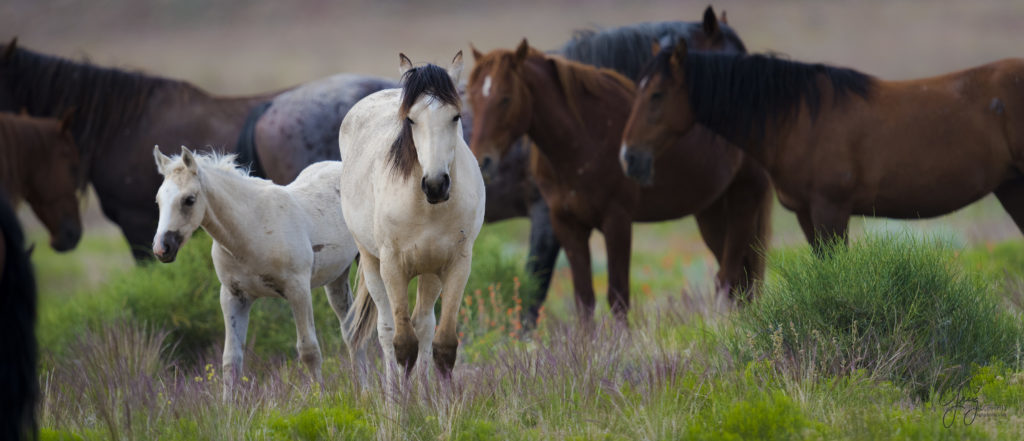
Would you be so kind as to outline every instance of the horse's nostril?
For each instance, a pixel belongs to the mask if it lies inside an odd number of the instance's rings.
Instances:
[[[492,163],[492,159],[489,157],[485,157],[482,162],[481,164],[481,168],[484,169],[489,169]]]

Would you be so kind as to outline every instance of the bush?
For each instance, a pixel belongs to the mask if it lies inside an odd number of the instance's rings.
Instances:
[[[375,431],[371,425],[366,420],[363,411],[344,406],[345,407],[314,407],[305,409],[289,416],[275,415],[267,418],[268,439],[277,440],[297,440],[308,441],[331,440],[361,440],[372,439]]]
[[[907,385],[922,396],[932,388],[944,389],[966,380],[971,363],[983,364],[995,360],[1009,363],[1015,360],[1024,335],[1020,320],[1005,312],[988,292],[984,281],[963,271],[949,246],[936,240],[916,239],[906,235],[878,235],[866,237],[848,247],[841,243],[831,244],[820,258],[806,250],[777,253],[769,264],[775,275],[765,284],[762,296],[740,313],[737,348],[749,344],[755,351],[754,356],[774,358],[777,365],[801,374],[842,374],[864,367],[876,377]]]

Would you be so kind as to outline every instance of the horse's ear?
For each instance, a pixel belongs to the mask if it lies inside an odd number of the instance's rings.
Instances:
[[[164,175],[167,164],[172,160],[167,156],[163,154],[160,150],[158,145],[154,145],[153,153],[158,172],[159,174]]]
[[[413,65],[411,61],[403,52],[399,54],[400,67],[399,72],[400,70],[400,76],[404,76],[406,72],[413,68]]]
[[[483,54],[471,43],[469,44],[474,60],[474,61],[478,61],[479,59],[483,57]]]
[[[183,163],[190,172],[197,173],[197,164],[193,154],[191,150],[184,146],[181,146],[182,151],[181,156]]]
[[[652,55],[657,56],[655,55],[659,54],[662,48],[660,43],[657,39],[653,39],[651,43],[651,51]]]
[[[685,61],[687,56],[688,50],[687,44],[684,38],[679,38],[675,44],[670,60],[670,64],[674,73],[682,72]]]
[[[515,52],[515,56],[517,64],[522,64],[525,60],[529,52],[529,44],[526,38],[523,39],[517,48]]]
[[[13,55],[16,49],[17,45],[17,37],[14,37],[4,50],[4,53],[2,58],[4,62],[9,61]]]
[[[461,50],[460,49],[456,55],[453,58],[448,69],[448,73],[453,83],[454,84],[458,85],[464,65],[463,58],[463,54]]]
[[[704,33],[706,36],[711,37],[715,36],[719,31],[719,24],[712,6],[709,5],[705,10],[702,24]]]
[[[726,11],[723,10],[721,14],[721,16],[719,20],[720,24],[727,25],[728,25],[728,23]]]

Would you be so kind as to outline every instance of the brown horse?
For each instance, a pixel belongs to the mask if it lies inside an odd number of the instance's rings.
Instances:
[[[634,94],[633,82],[613,71],[593,67],[544,54],[529,47],[525,39],[515,51],[497,50],[485,55],[473,50],[476,63],[467,86],[475,117],[471,147],[485,169],[493,166],[513,140],[527,133],[540,150],[532,166],[535,179],[550,208],[555,233],[565,249],[571,267],[577,303],[583,320],[591,319],[594,303],[588,240],[593,228],[604,232],[608,255],[609,281],[608,299],[615,316],[624,321],[629,307],[629,266],[632,221],[663,221],[695,213],[704,239],[722,266],[717,278],[729,292],[748,292],[752,281],[763,273],[762,258],[753,247],[766,241],[771,187],[765,173],[734,148],[705,133],[695,135],[673,146],[667,156],[680,168],[674,173],[659,174],[646,189],[624,176],[617,159],[622,132]],[[701,159],[686,161],[695,155]]]
[[[728,55],[688,52],[685,42],[661,50],[647,69],[624,136],[625,166],[633,177],[644,178],[657,161],[659,169],[671,174],[676,166],[661,159],[670,145],[696,127],[705,126],[741,148],[770,172],[782,204],[796,214],[807,238],[819,252],[822,241],[837,237],[845,241],[850,215],[865,215],[909,219],[937,216],[954,211],[993,192],[1020,228],[1024,223],[1024,59],[1010,59],[936,77],[906,81],[884,81],[850,69],[795,62],[764,55]]]
[[[79,159],[78,152],[69,130],[69,117],[61,121],[12,114],[0,113],[0,188],[15,205],[21,200],[27,201],[32,210],[49,231],[51,237],[50,244],[57,251],[69,251],[77,245],[82,232],[77,194],[78,187]]]

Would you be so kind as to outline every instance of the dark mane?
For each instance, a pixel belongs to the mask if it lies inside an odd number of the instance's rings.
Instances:
[[[590,29],[576,30],[570,40],[556,52],[568,59],[614,70],[637,82],[643,68],[653,57],[651,50],[651,43],[656,40],[661,42],[662,46],[667,46],[681,38],[685,40],[690,47],[698,47],[696,39],[704,36],[701,22],[666,21],[642,23],[607,29]],[[720,24],[720,35],[723,40],[723,51],[745,53],[745,46],[737,34],[728,25]]]
[[[428,64],[423,66],[412,68],[405,72],[402,78],[402,85],[401,104],[399,110],[402,128],[397,137],[392,144],[388,156],[388,162],[392,170],[404,178],[410,176],[417,161],[416,149],[412,135],[408,113],[420,96],[425,94],[431,98],[461,109],[461,98],[447,71],[440,67],[432,64]]]
[[[875,78],[855,70],[820,64],[810,64],[781,59],[776,56],[760,54],[746,55],[688,52],[684,69],[691,107],[697,121],[724,136],[756,141],[761,138],[770,119],[777,123],[796,115],[802,104],[806,104],[812,120],[817,117],[828,91],[822,89],[822,80],[827,80],[832,90],[831,98],[834,105],[840,105],[852,95],[866,99],[870,96]],[[672,48],[664,48],[646,68],[643,78],[657,72],[670,77]]]
[[[17,105],[22,106],[32,115],[40,116],[61,117],[65,112],[72,111],[78,116],[72,120],[72,131],[83,154],[83,161],[92,150],[108,144],[116,135],[137,124],[144,111],[149,100],[157,90],[166,87],[193,87],[186,83],[148,76],[141,73],[95,66],[87,62],[78,62],[18,48],[0,68],[10,80]]]

